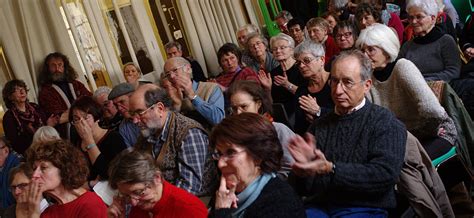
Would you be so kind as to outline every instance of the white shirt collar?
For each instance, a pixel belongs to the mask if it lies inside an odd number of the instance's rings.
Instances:
[[[340,113],[335,106],[335,110],[334,110],[337,115],[347,115],[352,113],[360,109],[364,106],[365,106],[366,101],[365,97],[364,97],[360,104],[355,107],[348,112],[349,113],[344,114]]]

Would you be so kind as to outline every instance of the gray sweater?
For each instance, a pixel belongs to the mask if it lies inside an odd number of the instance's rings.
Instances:
[[[448,115],[426,82],[418,69],[411,61],[404,59],[399,59],[396,63],[393,69],[387,69],[390,76],[384,81],[379,81],[373,75],[373,85],[367,97],[371,101],[375,104],[382,106],[392,111],[406,126],[408,130],[421,140],[427,138],[436,137],[440,128],[445,129],[446,133],[442,137],[454,145],[457,135],[456,129],[453,121]],[[379,72],[375,71],[374,75],[386,72]]]
[[[460,56],[457,44],[450,35],[441,33],[436,27],[425,36],[416,38],[407,42],[401,47],[399,55],[400,58],[405,58],[413,62],[418,67],[426,81],[442,80],[448,82],[459,77],[460,74],[461,62]]]

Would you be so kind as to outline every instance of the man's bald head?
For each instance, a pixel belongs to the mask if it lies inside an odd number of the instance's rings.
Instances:
[[[161,102],[164,106],[165,108],[169,108],[172,106],[172,102],[166,90],[154,84],[146,84],[139,86],[135,92],[132,95],[130,99],[131,105],[137,103],[142,104],[144,103],[146,107],[149,107],[156,103]]]

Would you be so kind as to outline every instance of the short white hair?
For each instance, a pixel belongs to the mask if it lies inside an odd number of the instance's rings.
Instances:
[[[420,9],[425,13],[428,15],[433,16],[437,16],[438,13],[440,9],[440,7],[437,2],[436,0],[409,0],[406,6],[406,11],[408,12],[411,8],[416,7]]]
[[[296,59],[299,56],[304,53],[308,53],[314,56],[315,57],[321,57],[325,56],[325,50],[323,47],[320,43],[316,43],[311,40],[305,40],[305,41],[298,45],[295,49],[294,55]]]
[[[376,23],[376,24],[371,25],[366,28],[362,30],[356,43],[356,47],[360,49],[363,45],[374,46],[381,48],[384,52],[388,54],[390,58],[390,62],[395,61],[398,55],[400,48],[400,43],[398,37],[392,29],[387,26],[383,24]]]
[[[55,128],[54,128],[50,126],[42,126],[37,130],[33,136],[32,145],[30,146],[36,146],[44,144],[50,142],[58,140],[62,139],[61,138]]]
[[[251,33],[260,33],[260,30],[256,25],[252,24],[246,24],[242,26],[237,29],[236,34],[241,31],[246,30],[246,33],[247,35]]]
[[[284,40],[288,42],[290,47],[293,48],[295,47],[295,43],[294,39],[290,36],[284,33],[280,33],[274,36],[270,39],[270,47],[272,48],[275,41],[282,40]]]
[[[104,94],[108,95],[111,91],[111,88],[107,86],[100,86],[100,88],[99,86],[95,92],[94,91],[93,97],[95,101],[99,96],[100,96]]]

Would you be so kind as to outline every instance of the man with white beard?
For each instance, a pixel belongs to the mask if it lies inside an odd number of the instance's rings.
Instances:
[[[78,74],[71,65],[67,57],[63,53],[55,52],[50,54],[45,58],[40,78],[41,89],[39,93],[39,104],[42,109],[46,111],[48,116],[53,114],[59,116],[60,116],[60,125],[56,126],[56,127],[62,138],[69,138],[68,110],[72,103],[78,98],[84,96],[91,96],[92,94],[78,79]]]
[[[199,197],[208,196],[213,192],[217,179],[217,171],[216,166],[211,157],[211,150],[209,147],[208,134],[201,124],[180,114],[169,110],[172,104],[170,97],[166,91],[153,84],[141,85],[130,97],[130,115],[132,116],[134,123],[138,125],[141,130],[142,135],[136,143],[135,148],[151,154],[156,161],[161,170],[162,177],[167,181]]]

